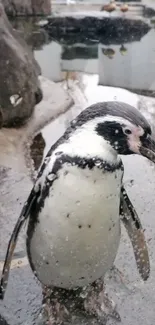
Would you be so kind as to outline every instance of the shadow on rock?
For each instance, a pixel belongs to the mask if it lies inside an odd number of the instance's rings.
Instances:
[[[0,315],[0,325],[9,325],[5,319]]]
[[[44,150],[46,144],[44,139],[41,133],[38,133],[33,140],[33,142],[30,147],[30,154],[34,164],[35,171],[37,171],[39,168],[41,164],[43,158]]]

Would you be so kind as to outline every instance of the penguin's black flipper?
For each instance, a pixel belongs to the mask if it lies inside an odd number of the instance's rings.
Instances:
[[[148,250],[145,238],[143,229],[139,218],[124,188],[122,186],[121,191],[120,211],[121,219],[126,229],[132,244],[138,270],[143,280],[145,281],[149,278],[150,272],[150,264]]]
[[[35,192],[33,188],[26,202],[25,203],[20,215],[17,221],[11,236],[8,246],[4,264],[2,273],[1,277],[0,288],[0,299],[3,300],[5,293],[7,285],[9,274],[11,263],[13,255],[16,245],[18,237],[19,234],[22,227],[29,216],[30,212],[35,201],[38,193]]]

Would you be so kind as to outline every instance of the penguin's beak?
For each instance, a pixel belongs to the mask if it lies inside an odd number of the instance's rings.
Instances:
[[[141,154],[142,155],[146,157],[150,160],[155,163],[155,139],[154,141],[150,135],[148,135],[147,138],[143,139],[141,143],[142,143],[142,144],[139,150]]]

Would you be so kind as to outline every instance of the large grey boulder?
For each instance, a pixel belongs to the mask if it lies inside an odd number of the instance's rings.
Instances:
[[[51,0],[2,0],[5,10],[7,14],[8,15],[12,16],[25,15],[23,16],[32,15],[50,15],[51,13]]]
[[[16,18],[11,20],[11,25],[17,30],[20,35],[26,42],[31,48],[33,50],[38,50],[42,49],[43,45],[47,44],[50,42],[48,33],[43,29],[41,27],[39,24],[40,22],[40,17],[29,17],[28,19],[24,19]]]
[[[36,104],[40,102],[42,98],[42,92],[40,88],[40,84],[38,78],[39,73],[40,75],[40,69],[33,56],[32,52],[23,39],[19,35],[12,27],[7,18],[2,5],[0,2],[0,113],[1,117],[0,118],[2,120],[1,124],[7,127],[20,125],[28,119],[31,115]]]

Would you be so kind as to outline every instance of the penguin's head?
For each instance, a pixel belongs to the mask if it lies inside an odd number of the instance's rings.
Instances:
[[[75,127],[79,127],[85,124],[89,125],[89,122],[93,121],[94,126],[96,134],[101,137],[119,154],[125,155],[136,154],[140,154],[146,157],[151,161],[155,162],[155,142],[151,136],[151,128],[149,124],[142,114],[135,108],[125,103],[121,102],[104,102],[102,103],[98,103],[91,106],[80,114],[76,120]]]

